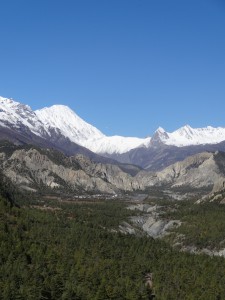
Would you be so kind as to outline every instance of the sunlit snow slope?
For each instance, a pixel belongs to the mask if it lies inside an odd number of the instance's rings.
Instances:
[[[210,126],[203,128],[192,128],[188,125],[185,126],[171,133],[166,132],[164,129],[160,128],[156,131],[157,134],[159,139],[165,144],[170,145],[174,145],[179,147],[186,146],[195,145],[212,144],[216,144],[225,140],[225,128],[220,127],[216,128],[214,128]]]
[[[44,124],[47,128],[51,127],[59,129],[63,135],[67,137],[72,141],[87,148],[92,151],[100,154],[103,153],[110,153],[108,154],[117,153],[124,153],[141,145],[145,144],[145,145],[149,144],[150,138],[144,139],[132,137],[128,137],[114,136],[108,137],[106,136],[96,128],[83,120],[70,109],[69,107],[61,105],[54,105],[48,108],[44,108],[40,110],[35,111],[37,116]]]
[[[45,139],[51,140],[52,132],[59,133],[70,140],[70,141],[85,147],[94,152],[100,154],[112,154],[116,153],[121,154],[133,149],[143,146],[147,147],[156,146],[161,144],[172,145],[179,147],[195,145],[212,144],[216,144],[225,141],[225,128],[220,127],[214,128],[209,126],[204,128],[192,128],[187,125],[171,133],[167,132],[161,127],[157,129],[152,138],[145,138],[145,139],[133,137],[111,136],[107,136],[93,126],[84,121],[73,111],[69,107],[62,105],[54,105],[50,107],[34,111],[28,106],[7,98],[0,97],[0,126],[9,128],[23,132],[31,132]]]
[[[43,136],[47,134],[44,127],[42,123],[36,115],[28,105],[25,105],[8,98],[0,97],[0,126],[17,129],[18,130],[24,130],[24,127],[29,129],[30,131],[39,136]]]

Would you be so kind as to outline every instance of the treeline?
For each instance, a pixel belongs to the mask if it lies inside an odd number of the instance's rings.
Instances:
[[[177,252],[162,241],[157,241],[147,237],[136,237],[115,232],[119,223],[131,213],[125,209],[123,204],[119,203],[106,202],[91,204],[56,204],[50,208],[48,204],[40,209],[28,207],[19,208],[12,205],[1,196],[0,204],[0,299],[8,300],[25,299],[66,299],[86,300],[127,299],[136,300],[149,298],[143,280],[145,272],[153,272],[154,291],[157,299],[164,300],[174,299],[183,300],[188,299],[199,300],[224,299],[225,291],[225,260],[221,258]]]

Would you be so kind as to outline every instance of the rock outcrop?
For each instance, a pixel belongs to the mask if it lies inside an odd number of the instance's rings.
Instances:
[[[204,152],[199,154],[194,155],[187,158],[183,161],[175,163],[161,171],[155,173],[143,171],[138,173],[136,177],[139,182],[141,180],[142,186],[148,187],[155,186],[162,187],[166,187],[174,189],[186,189],[184,188],[193,189],[204,189],[208,192],[213,190],[222,188],[224,186],[225,178],[225,169],[223,166],[225,159],[225,153],[215,152],[217,153]],[[220,156],[220,159],[217,157]]]
[[[116,194],[126,192],[140,192],[150,193],[152,188],[171,195],[178,190],[183,192],[188,190],[187,198],[193,190],[205,193],[216,192],[224,188],[225,184],[225,153],[218,152],[214,153],[205,152],[186,158],[183,162],[178,162],[158,172],[139,171],[136,166],[119,165],[97,162],[81,154],[69,157],[57,151],[48,149],[43,149],[32,146],[16,146],[12,144],[0,144],[0,164],[2,172],[17,185],[28,190],[41,190],[45,189],[54,190],[58,190],[71,193],[95,193]]]
[[[51,190],[60,190],[66,192],[89,193],[95,193],[114,194],[120,191],[133,191],[133,177],[129,174],[124,172],[116,165],[105,164],[92,162],[90,159],[80,155],[69,158],[58,152],[51,150],[45,150],[32,147],[15,147],[15,150],[11,154],[3,151],[0,154],[1,168],[4,174],[15,184],[27,190],[29,189],[37,190],[46,188]]]

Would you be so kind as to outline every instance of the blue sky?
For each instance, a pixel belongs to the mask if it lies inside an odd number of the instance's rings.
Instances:
[[[98,128],[106,134],[144,137],[152,134],[160,125],[168,131],[172,131],[186,124],[196,127],[201,127],[209,125],[225,127],[225,2],[220,0],[90,0],[0,0],[1,21],[0,30],[0,95],[18,100],[36,109],[55,104],[64,104],[69,106],[81,117]]]

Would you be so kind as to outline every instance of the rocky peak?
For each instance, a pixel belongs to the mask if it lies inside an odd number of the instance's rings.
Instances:
[[[151,139],[150,144],[152,146],[158,146],[160,145],[168,139],[169,139],[169,136],[167,132],[161,127],[159,127],[155,132]]]
[[[47,133],[41,121],[39,120],[34,111],[32,111],[31,107],[27,105],[17,102],[12,99],[4,98],[5,97],[0,97],[0,125],[11,129],[15,129],[22,132],[26,132],[30,131],[38,135],[38,136],[42,135],[47,134]]]
[[[189,140],[192,139],[192,138],[194,134],[193,128],[189,125],[186,125],[177,130],[177,134],[178,132],[180,136],[184,137]]]

